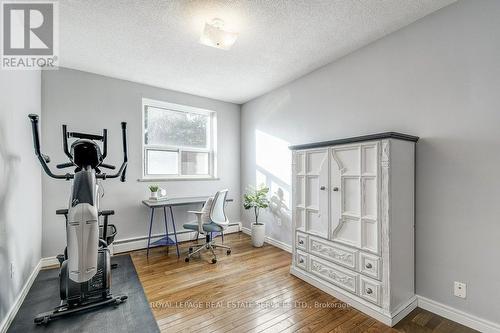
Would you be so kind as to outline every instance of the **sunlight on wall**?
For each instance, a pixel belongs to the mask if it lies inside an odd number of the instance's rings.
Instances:
[[[271,226],[267,229],[271,236],[287,231],[291,225],[291,213],[289,208],[291,203],[291,151],[288,149],[289,143],[281,139],[256,129],[255,133],[256,147],[256,162],[255,185],[259,185],[264,184],[270,188],[270,195],[269,216],[280,227],[276,229]]]
[[[279,183],[282,183],[290,186],[291,172],[291,153],[288,148],[289,143],[281,139],[256,129],[255,133],[256,147],[256,164],[263,174],[264,173]]]
[[[262,184],[266,185],[267,183],[267,178],[265,174],[258,169],[256,171],[255,185],[258,186]]]

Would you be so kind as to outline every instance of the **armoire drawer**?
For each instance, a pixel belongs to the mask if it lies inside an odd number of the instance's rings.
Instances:
[[[297,251],[295,257],[295,265],[300,268],[304,270],[307,270],[308,259],[308,255],[305,253],[301,251]]]
[[[357,264],[358,251],[341,246],[338,245],[323,239],[311,236],[309,238],[309,253],[330,261],[343,265],[351,269],[356,270]]]
[[[296,235],[296,248],[305,251],[307,251],[307,237],[309,237],[305,234],[300,232],[297,232]]]
[[[359,274],[350,271],[334,264],[321,259],[311,255],[309,257],[309,271],[313,274],[335,285],[347,290],[352,293],[356,294],[357,292]]]
[[[372,277],[378,280],[381,280],[381,260],[379,257],[371,255],[364,253],[360,253],[359,259],[360,266],[358,267],[360,267],[359,271],[364,274],[368,276]]]
[[[381,291],[382,287],[380,282],[367,278],[363,276],[360,276],[360,296],[364,299],[377,305],[381,306]]]

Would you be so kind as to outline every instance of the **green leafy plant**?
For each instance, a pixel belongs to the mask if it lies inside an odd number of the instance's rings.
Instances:
[[[269,205],[269,201],[267,196],[270,189],[266,186],[262,185],[256,188],[250,187],[244,195],[244,200],[243,207],[247,210],[254,208],[255,220],[255,224],[263,224],[258,222],[259,213],[261,208],[267,208]]]
[[[157,185],[150,185],[149,188],[151,192],[157,192],[159,188],[159,186]]]

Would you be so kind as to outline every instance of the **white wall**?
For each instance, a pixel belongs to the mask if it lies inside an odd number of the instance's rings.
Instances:
[[[31,132],[31,126],[27,115],[31,113],[40,113],[41,106],[40,97],[40,71],[12,71],[0,70],[0,225],[0,331],[7,315],[28,279],[40,260],[41,252],[42,213],[41,204],[41,171],[34,153]],[[14,273],[12,279],[10,275],[10,263],[14,263]]]
[[[290,192],[290,158],[286,151],[286,144],[297,144],[388,131],[397,131],[422,137],[417,145],[416,250],[416,290],[418,294],[495,322],[499,322],[500,268],[498,261],[500,254],[500,188],[498,178],[500,167],[500,1],[473,0],[458,2],[335,62],[242,106],[242,148],[241,152],[242,188],[256,182],[256,178],[266,178]],[[291,242],[290,217],[284,218],[280,227],[269,213],[267,231],[275,239]],[[453,296],[453,280],[468,283],[467,298],[461,299]],[[244,225],[248,226],[252,216],[244,214]]]
[[[42,104],[43,150],[51,156],[55,164],[67,161],[62,150],[61,124],[67,124],[70,131],[88,132],[98,134],[107,127],[109,139],[107,164],[121,165],[122,156],[120,121],[128,121],[128,137],[129,161],[126,184],[114,179],[104,180],[105,195],[101,202],[102,209],[114,209],[117,214],[110,219],[118,228],[117,240],[127,239],[147,236],[149,219],[147,208],[140,203],[149,196],[148,187],[151,183],[137,181],[141,176],[141,141],[141,113],[143,97],[174,103],[188,105],[216,111],[218,123],[218,172],[220,180],[200,181],[181,181],[159,182],[158,184],[166,189],[169,196],[176,197],[213,195],[218,189],[229,188],[229,197],[236,201],[227,205],[227,212],[231,222],[240,222],[240,161],[239,157],[240,141],[240,109],[238,105],[167,90],[79,71],[63,68],[56,71],[45,71],[42,76]],[[43,175],[43,245],[42,252],[44,257],[53,256],[61,252],[65,245],[64,218],[55,215],[55,209],[67,207],[70,186],[68,182],[51,179]],[[186,221],[193,221],[194,217],[185,211],[200,208],[200,206],[174,208],[178,230]],[[159,210],[152,234],[164,232],[164,227]]]

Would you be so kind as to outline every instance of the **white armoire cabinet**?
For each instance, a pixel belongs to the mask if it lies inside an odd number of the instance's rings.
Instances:
[[[293,151],[292,180],[293,224],[294,236],[292,274],[392,327],[417,306],[414,288],[414,208],[415,144],[419,138],[399,133],[390,132],[366,136],[302,145],[290,146]]]

